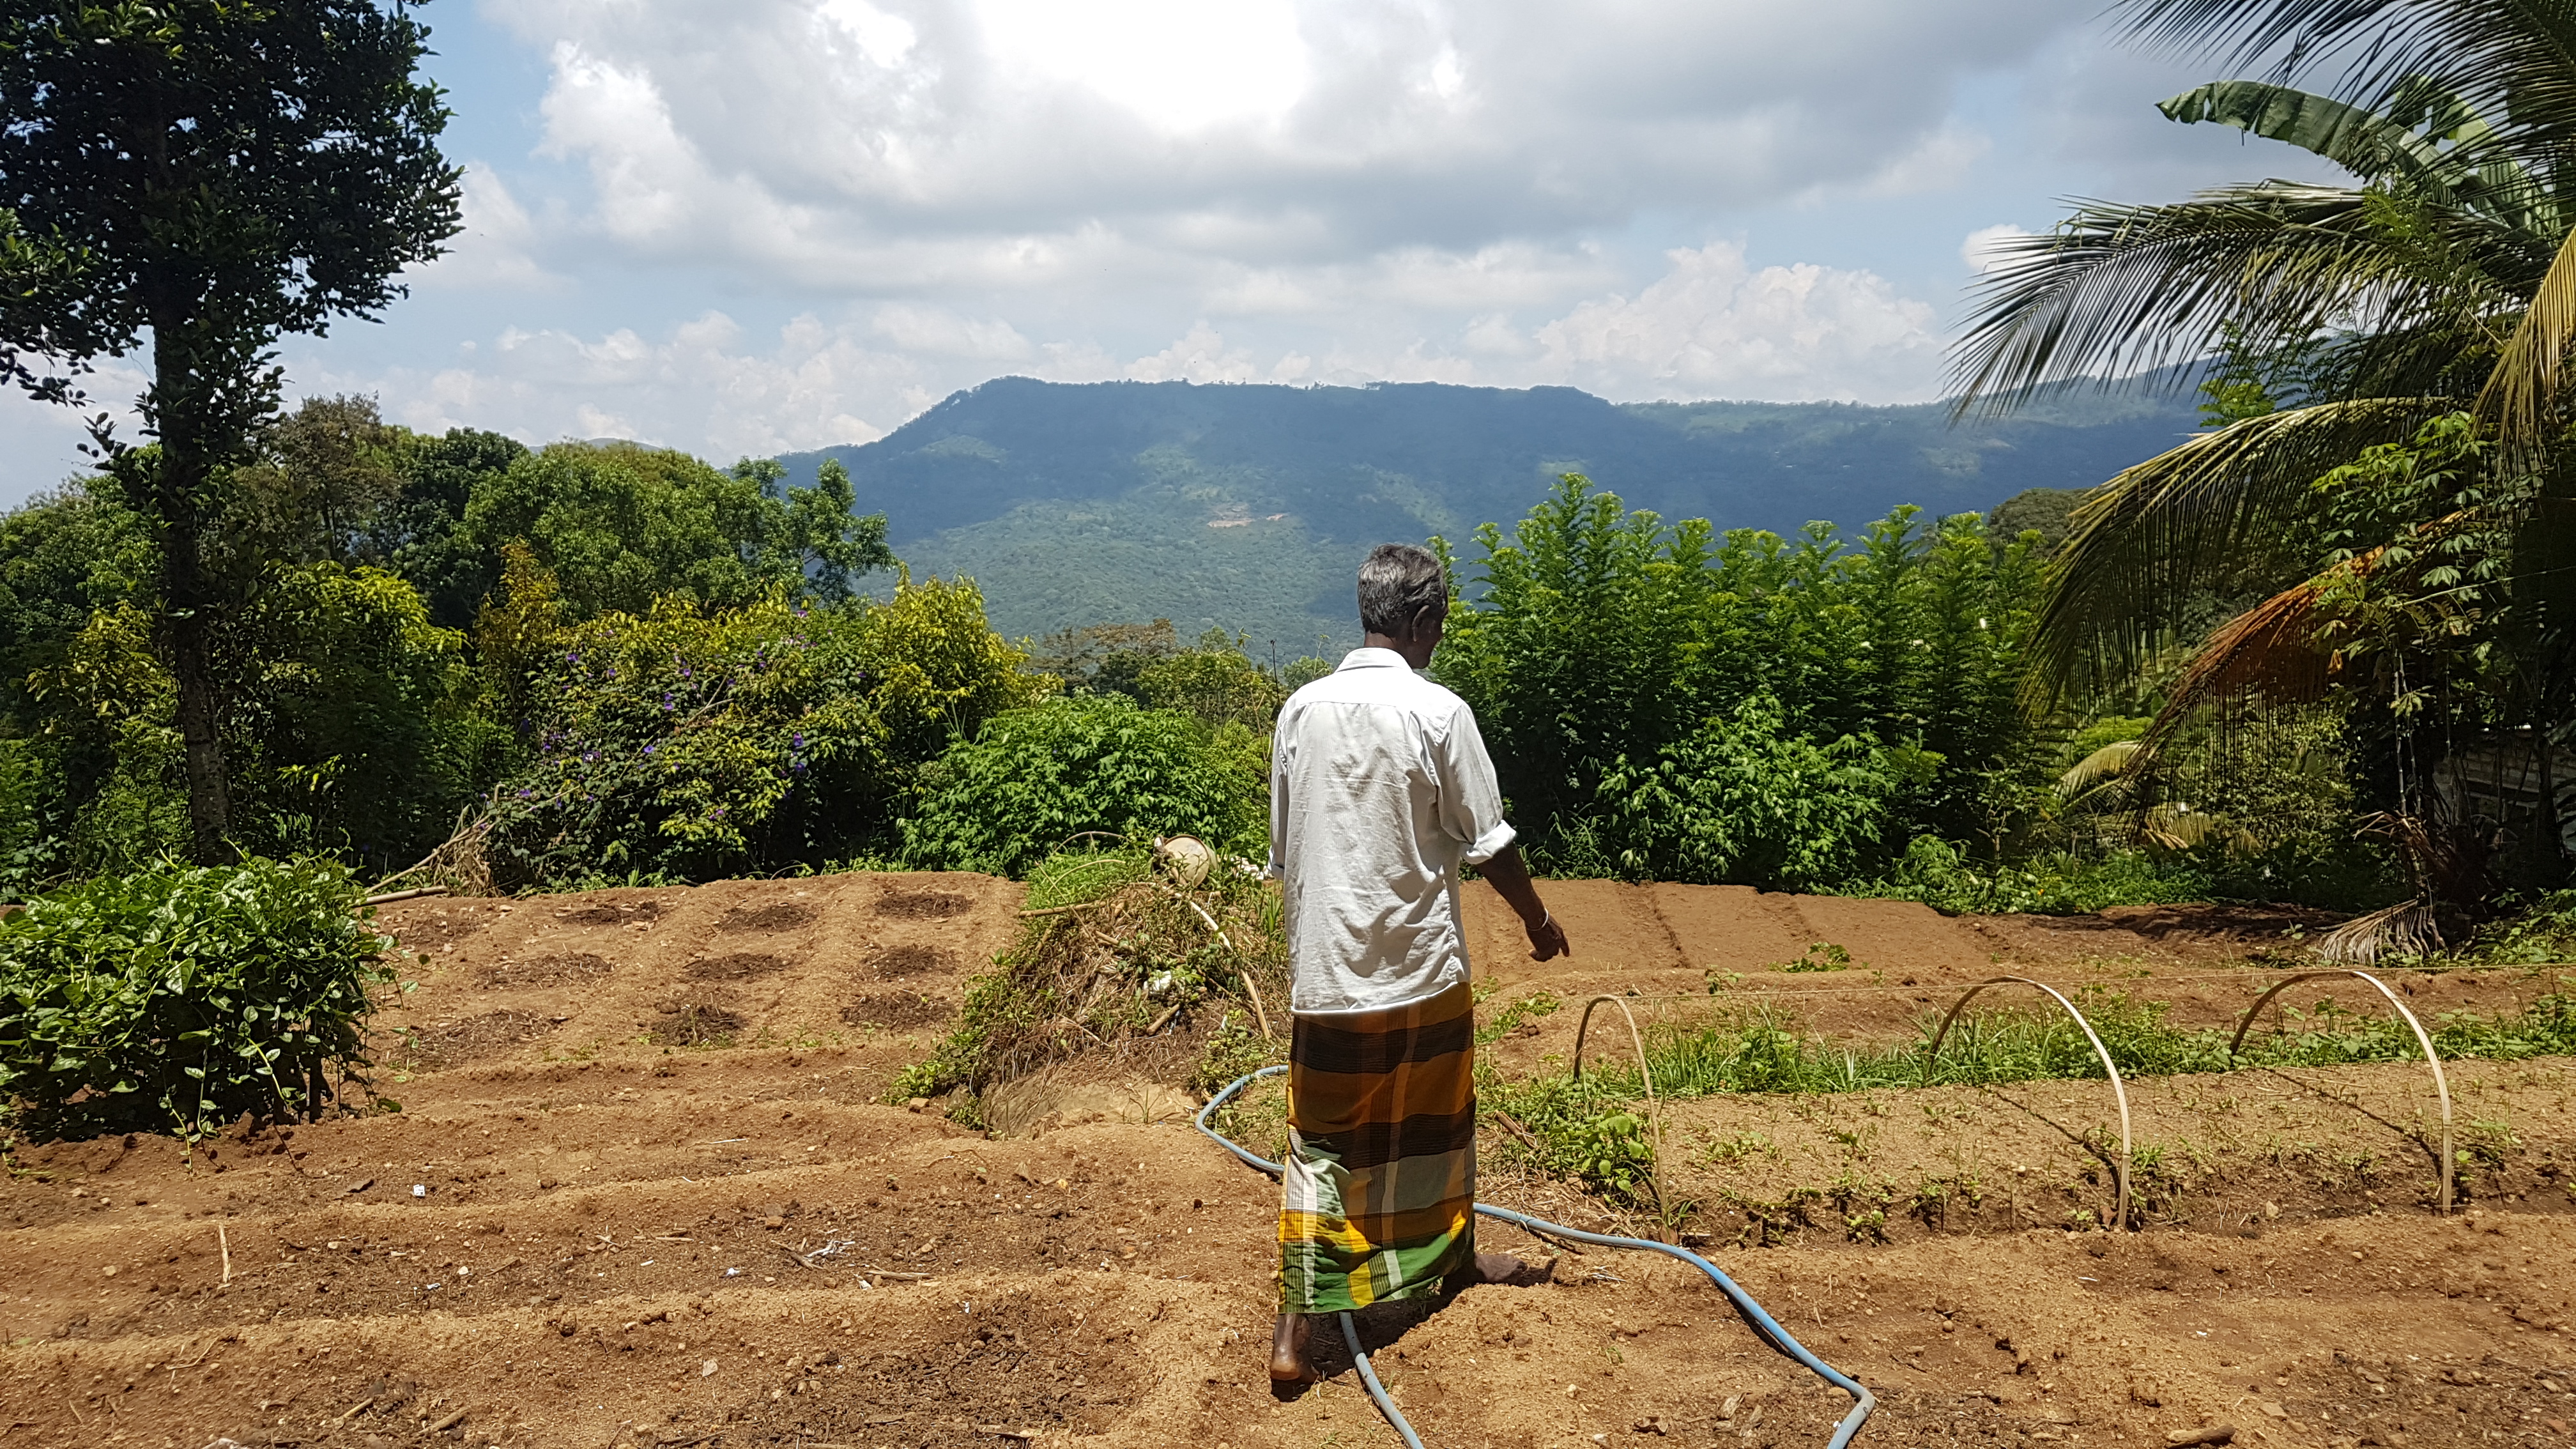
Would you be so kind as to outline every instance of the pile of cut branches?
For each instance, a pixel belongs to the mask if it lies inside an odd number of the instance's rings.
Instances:
[[[960,1023],[928,1059],[898,1076],[889,1099],[930,1098],[961,1089],[976,1096],[1054,1063],[1092,1053],[1168,1066],[1196,1056],[1197,1044],[1234,1020],[1254,1026],[1265,1039],[1285,1030],[1286,956],[1278,893],[1240,862],[1218,862],[1200,880],[1149,845],[1122,846],[1052,855],[1032,873],[1020,935],[969,988]]]

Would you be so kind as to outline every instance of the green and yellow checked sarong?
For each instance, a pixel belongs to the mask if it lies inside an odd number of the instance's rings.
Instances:
[[[1464,983],[1427,1001],[1388,1010],[1294,1019],[1288,1079],[1290,1136],[1280,1218],[1280,1312],[1340,1312],[1437,1291],[1443,1277],[1473,1268],[1474,1119],[1472,994]]]

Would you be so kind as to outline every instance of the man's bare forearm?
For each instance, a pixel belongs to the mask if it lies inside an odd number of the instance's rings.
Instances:
[[[1555,921],[1543,903],[1516,845],[1507,845],[1476,867],[1520,917],[1533,948],[1533,958],[1543,961],[1560,954],[1570,955],[1570,945],[1560,924]]]
[[[1526,923],[1534,924],[1546,917],[1547,912],[1516,845],[1507,845],[1476,867],[1478,872],[1490,882]]]

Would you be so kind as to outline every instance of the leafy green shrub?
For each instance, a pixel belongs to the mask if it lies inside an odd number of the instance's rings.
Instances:
[[[0,924],[0,1095],[27,1130],[45,1137],[82,1137],[122,1131],[167,1131],[196,1141],[246,1113],[265,1120],[310,1116],[365,1068],[364,1030],[373,988],[393,979],[380,958],[392,942],[374,932],[346,867],[331,863],[254,860],[235,868],[163,868],[126,876],[106,876],[38,898]]]
[[[1120,695],[1064,698],[996,716],[973,738],[955,743],[925,775],[917,804],[902,825],[906,857],[917,866],[1019,875],[1066,840],[1088,831],[1123,836],[1195,834],[1222,850],[1252,851],[1266,827],[1264,742],[1236,725],[1212,730],[1187,714],[1138,708]]]
[[[1920,750],[1885,748],[1866,738],[1847,736],[1822,744],[1787,732],[1778,702],[1760,697],[1743,702],[1729,716],[1709,718],[1686,738],[1664,748],[1652,764],[1640,768],[1621,755],[1601,774],[1592,822],[1614,841],[1621,874],[1634,878],[1695,882],[1740,881],[1766,888],[1808,888],[1851,877],[1888,828],[1891,808],[1908,783],[1929,777],[1940,762]]]
[[[2089,858],[2057,851],[2002,865],[1974,861],[1960,845],[1928,836],[1916,837],[1886,875],[1875,881],[1847,883],[1833,892],[1850,896],[1915,900],[1950,914],[2082,914],[2117,905],[2207,901],[2218,897],[2211,870],[2194,855],[2154,855],[2138,849]]]
[[[1518,1083],[1491,1080],[1478,1084],[1483,1108],[1509,1117],[1528,1132],[1528,1140],[1513,1139],[1542,1170],[1570,1178],[1611,1200],[1638,1207],[1651,1206],[1654,1149],[1632,1095],[1597,1072],[1580,1079],[1565,1074]]]
[[[512,648],[537,661],[519,688],[532,755],[495,794],[493,841],[503,871],[514,879],[695,878],[836,858],[891,842],[894,802],[957,730],[1029,701],[1044,682],[1020,672],[1021,655],[987,627],[980,594],[970,582],[903,584],[892,601],[805,608],[777,595],[749,607],[708,612],[669,598],[642,617],[613,613],[561,631],[512,615]]]
[[[2546,894],[2479,930],[2465,951],[2474,960],[2504,964],[2544,964],[2565,961],[2576,947],[2576,890],[2562,890]]]
[[[1705,519],[1669,524],[1570,474],[1507,535],[1492,523],[1477,529],[1478,565],[1451,570],[1458,593],[1434,671],[1475,708],[1531,854],[1552,872],[1813,887],[1862,877],[1902,840],[1920,832],[1984,836],[2013,828],[2040,759],[2016,694],[2041,579],[2035,539],[1995,540],[1974,514],[1926,522],[1908,507],[1850,537],[1819,523],[1793,539],[1747,529],[1720,536]]]

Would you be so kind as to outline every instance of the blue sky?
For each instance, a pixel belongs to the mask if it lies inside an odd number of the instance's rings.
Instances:
[[[2123,46],[2099,12],[2054,0],[1164,0],[435,0],[433,74],[452,94],[448,155],[467,167],[467,230],[384,319],[284,343],[290,395],[365,392],[397,423],[492,428],[532,442],[615,434],[731,459],[878,437],[952,391],[995,375],[1304,382],[1431,379],[1505,386],[1571,384],[1616,399],[1930,400],[1982,232],[2047,227],[2070,195],[2159,200],[2230,180],[2322,174],[2307,158],[2227,130],[2166,123],[2152,103],[2218,72]],[[78,467],[75,420],[12,397],[0,407],[0,503],[49,487]]]

